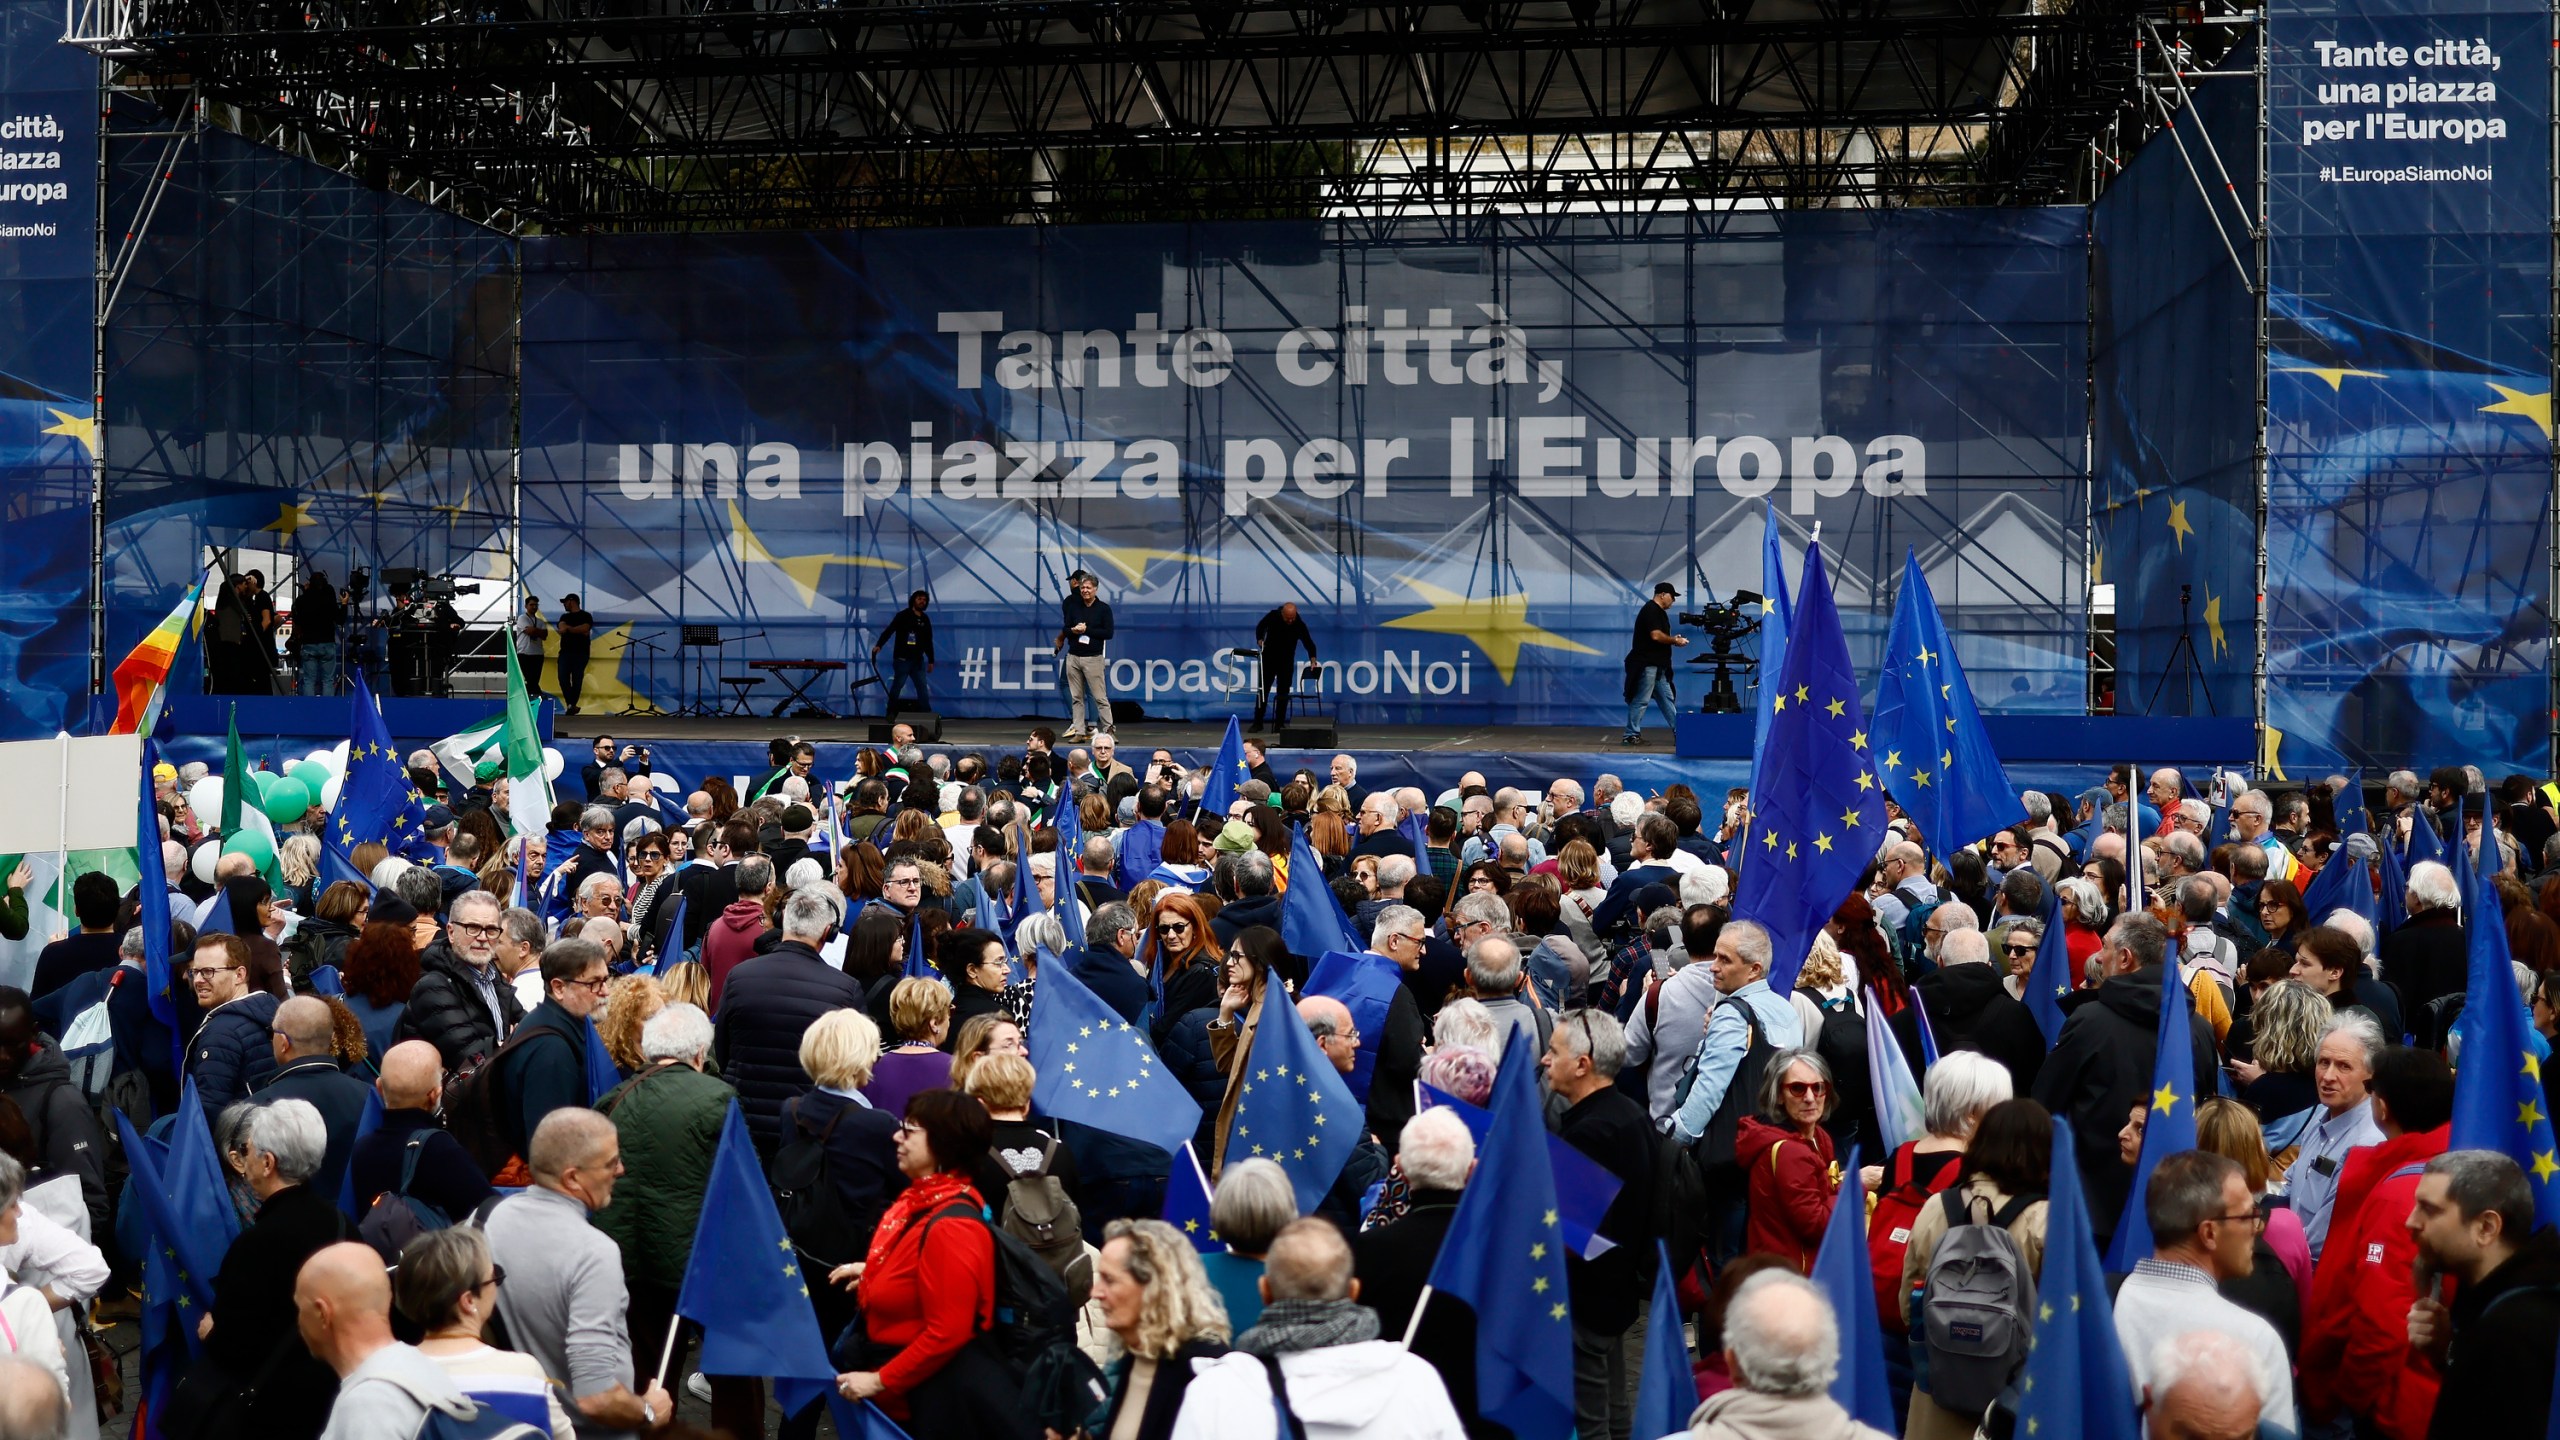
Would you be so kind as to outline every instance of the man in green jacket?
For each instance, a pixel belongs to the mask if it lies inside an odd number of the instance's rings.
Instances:
[[[642,1031],[643,1069],[597,1103],[618,1131],[625,1168],[609,1206],[595,1213],[592,1222],[620,1248],[629,1296],[628,1327],[634,1351],[635,1389],[644,1389],[651,1376],[672,1391],[682,1376],[685,1347],[698,1332],[689,1322],[670,1353],[668,1341],[711,1169],[735,1091],[706,1069],[714,1035],[710,1019],[697,1006],[677,1003],[649,1018]],[[761,1434],[764,1405],[761,1381],[754,1377],[710,1377],[714,1426],[735,1435]]]

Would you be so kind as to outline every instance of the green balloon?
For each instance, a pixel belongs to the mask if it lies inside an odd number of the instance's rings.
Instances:
[[[312,792],[299,780],[288,776],[276,779],[268,788],[260,807],[272,823],[281,826],[298,823],[314,802]]]
[[[255,830],[243,829],[224,842],[221,854],[239,853],[251,857],[257,868],[263,871],[273,864],[275,857],[272,841],[263,833]]]
[[[248,773],[250,784],[250,797],[258,801],[263,809],[263,800],[269,789],[278,777],[271,772],[252,769]]]
[[[317,796],[325,786],[331,773],[327,766],[315,761],[303,760],[290,765],[285,772],[288,777],[301,783],[309,794]]]

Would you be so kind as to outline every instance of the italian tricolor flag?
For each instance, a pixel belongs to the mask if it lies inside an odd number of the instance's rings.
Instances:
[[[546,772],[543,752],[528,691],[513,648],[507,646],[508,696],[506,710],[438,742],[431,747],[441,763],[467,788],[477,784],[479,766],[492,760],[510,783],[508,818],[514,834],[533,836],[544,835],[556,797]]]

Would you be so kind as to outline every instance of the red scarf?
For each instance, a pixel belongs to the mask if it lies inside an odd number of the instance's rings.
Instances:
[[[964,1201],[977,1210],[984,1207],[967,1174],[949,1171],[936,1171],[911,1182],[890,1207],[875,1230],[866,1258],[867,1265],[877,1265],[913,1222],[919,1222],[951,1204]]]

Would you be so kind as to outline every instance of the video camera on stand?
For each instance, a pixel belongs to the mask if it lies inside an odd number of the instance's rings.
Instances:
[[[1713,667],[1710,688],[1700,705],[1700,712],[1710,714],[1738,714],[1744,711],[1731,672],[1736,664],[1750,663],[1754,657],[1736,653],[1734,643],[1757,633],[1761,627],[1760,615],[1764,597],[1753,591],[1737,590],[1729,602],[1709,603],[1697,610],[1678,613],[1678,624],[1704,630],[1708,637],[1708,652],[1693,658],[1690,663]]]

